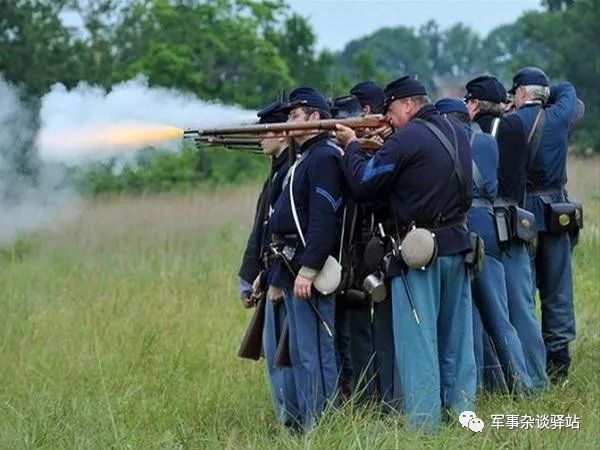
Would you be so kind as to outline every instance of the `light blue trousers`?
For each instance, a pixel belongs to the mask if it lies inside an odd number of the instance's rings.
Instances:
[[[393,323],[396,361],[405,411],[411,424],[419,428],[436,429],[440,427],[442,408],[452,410],[456,415],[465,410],[473,410],[477,379],[473,339],[471,290],[463,256],[439,256],[427,270],[408,270],[406,276],[408,286],[420,321],[419,325],[413,314],[402,278],[396,277],[392,279]]]
[[[263,333],[263,347],[269,382],[273,399],[276,419],[280,423],[286,425],[292,425],[299,420],[299,413],[294,374],[291,367],[287,367],[279,368],[274,366],[274,359],[279,339],[286,314],[286,308],[283,302],[275,304],[268,299],[265,308],[265,321]]]
[[[543,342],[540,323],[535,314],[535,306],[531,288],[532,284],[531,266],[528,251],[525,245],[521,243],[512,243],[509,248],[502,253],[502,261],[506,276],[506,285],[510,320],[517,331],[522,345],[528,372],[532,380],[534,389],[542,389],[546,387],[548,382],[546,371],[546,350]]]
[[[542,316],[542,332],[547,351],[549,355],[568,346],[569,342],[574,341],[576,332],[573,297],[572,254],[571,239],[568,233],[557,233],[539,232],[536,250],[531,259],[534,284],[533,288],[535,294],[536,283],[539,290]]]
[[[306,432],[314,427],[317,417],[325,408],[329,400],[333,399],[336,392],[338,373],[335,350],[334,337],[330,336],[322,322],[308,302],[312,302],[331,331],[334,332],[335,302],[335,296],[314,294],[310,300],[296,298],[291,289],[286,289],[284,299],[288,315],[290,355],[296,386],[296,391],[302,426]]]
[[[495,257],[486,254],[484,260],[482,269],[471,284],[473,300],[480,317],[484,332],[479,335],[475,334],[476,340],[476,351],[480,341],[483,355],[484,372],[483,377],[484,384],[494,390],[503,390],[500,377],[494,373],[498,361],[509,391],[515,393],[527,393],[534,388],[526,366],[524,353],[519,335],[510,321],[504,267],[501,261]]]

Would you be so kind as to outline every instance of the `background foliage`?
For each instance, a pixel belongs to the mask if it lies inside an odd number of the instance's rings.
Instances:
[[[460,87],[471,77],[488,71],[509,85],[513,72],[526,65],[537,65],[547,70],[554,81],[566,79],[573,82],[586,105],[586,115],[573,139],[579,149],[600,149],[600,132],[595,125],[600,118],[600,93],[596,87],[600,72],[600,55],[597,37],[600,31],[600,0],[543,0],[544,11],[526,13],[514,23],[500,26],[484,37],[460,23],[442,30],[433,20],[417,30],[402,26],[381,29],[370,35],[350,42],[341,52],[316,51],[315,34],[308,20],[295,13],[281,0],[129,0],[0,0],[0,72],[7,79],[22,86],[32,105],[57,81],[70,88],[83,81],[110,89],[113,84],[143,73],[151,86],[171,87],[194,93],[200,98],[238,104],[250,108],[259,108],[276,98],[281,90],[309,83],[329,95],[342,95],[356,82],[372,78],[382,84],[403,74],[417,74],[432,92],[450,79]],[[173,176],[187,186],[192,179],[220,180],[209,175],[219,170],[204,170],[217,161],[213,156],[198,156],[208,162],[202,168],[196,164],[195,158],[183,152],[177,164],[175,155],[164,155],[156,160],[161,169],[138,164],[135,171],[146,170],[161,175],[169,164],[181,167],[182,172]],[[227,158],[240,169],[252,172],[250,158]],[[122,176],[132,181],[132,190],[138,190],[140,181],[128,171],[121,171]],[[152,180],[149,190],[178,183],[166,183],[162,180]],[[99,191],[107,183],[114,188],[115,183],[104,180],[90,190]],[[82,23],[75,27],[69,17],[80,17]],[[98,180],[98,167],[89,172]],[[199,169],[193,176],[189,171]]]

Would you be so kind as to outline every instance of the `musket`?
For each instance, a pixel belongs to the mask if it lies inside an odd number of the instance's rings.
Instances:
[[[284,320],[276,351],[274,355],[274,361],[273,363],[275,367],[287,367],[291,366],[291,359],[289,349],[289,326],[288,317],[286,316]]]
[[[196,147],[200,150],[209,147],[223,147],[229,150],[236,150],[256,154],[264,154],[261,149],[259,139],[253,136],[243,137],[197,136],[194,140]],[[191,137],[189,135],[186,139]]]
[[[371,128],[367,131],[359,139],[362,149],[372,151],[377,150],[382,145],[371,138],[379,135],[385,140],[393,131],[385,121],[383,126],[378,121],[379,128],[372,128],[371,125],[375,125],[377,121],[383,120],[383,116],[375,115],[362,117],[346,119],[333,119],[296,123],[262,124],[254,126],[243,126],[239,127],[207,130],[186,130],[184,136],[185,140],[193,138],[198,148],[217,146],[233,150],[239,150],[251,153],[262,154],[260,147],[260,139],[255,135],[260,133],[258,129],[264,130],[265,126],[283,128],[288,131],[303,129],[329,129],[334,130],[336,123],[352,126],[357,129]],[[321,128],[314,128],[316,126]]]
[[[221,145],[225,146],[230,145],[234,146],[238,145],[247,146],[260,146],[260,140],[256,137],[251,136],[245,137],[241,137],[207,136],[198,136],[193,140],[199,145]]]
[[[240,126],[236,127],[206,129],[202,130],[198,129],[189,129],[184,131],[184,137],[209,136],[221,136],[241,134],[259,134],[269,132],[283,132],[305,130],[315,131],[328,130],[335,130],[337,124],[344,125],[354,129],[378,128],[386,123],[383,115],[378,114],[361,117],[342,119],[329,119],[300,122],[294,122],[272,123]]]
[[[259,140],[250,138],[238,138],[218,137],[202,136],[195,139],[194,140],[198,149],[209,147],[224,147],[231,150],[238,150],[245,151],[249,153],[264,154],[264,153],[261,149]],[[360,138],[359,141],[363,150],[368,150],[373,151],[378,149],[382,145],[368,138]]]
[[[238,352],[238,357],[256,360],[260,359],[262,348],[262,340],[265,318],[265,309],[266,295],[262,293],[259,295],[253,294],[252,299],[255,304],[255,311],[246,331]]]

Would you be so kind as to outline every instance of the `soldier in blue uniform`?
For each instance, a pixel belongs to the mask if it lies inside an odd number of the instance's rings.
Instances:
[[[537,244],[532,250],[532,262],[533,280],[539,291],[542,315],[542,330],[547,352],[548,371],[554,382],[566,379],[571,361],[568,344],[575,339],[575,321],[573,303],[573,291],[571,249],[571,238],[567,229],[552,230],[551,222],[552,204],[569,203],[565,188],[567,149],[570,129],[577,112],[577,99],[575,89],[571,83],[564,83],[549,87],[548,77],[540,68],[528,67],[521,70],[515,75],[511,91],[515,97],[516,114],[523,122],[526,135],[531,137],[526,154],[528,160],[527,181],[528,185],[527,208],[535,214],[538,234]]]
[[[465,128],[455,120],[442,116],[430,102],[424,87],[419,81],[407,76],[388,84],[385,89],[385,108],[387,117],[396,131],[371,158],[365,154],[351,129],[338,125],[337,138],[346,150],[341,166],[354,197],[363,199],[388,198],[394,225],[391,231],[400,241],[413,225],[429,229],[435,233],[438,249],[437,257],[424,269],[408,269],[400,258],[392,258],[388,272],[392,287],[393,326],[395,346],[395,363],[399,374],[402,399],[409,421],[413,426],[435,429],[441,426],[442,408],[459,412],[473,408],[476,388],[476,368],[473,349],[472,300],[464,255],[471,247],[465,220],[471,201],[471,160],[469,140]]]
[[[503,114],[506,91],[499,81],[491,76],[482,76],[469,81],[466,86],[466,100],[471,120],[479,125],[482,130],[496,138],[499,150],[498,183],[498,198],[496,205],[502,204],[523,207],[526,187],[526,156],[527,138],[521,119],[515,114]],[[525,358],[528,373],[533,383],[534,389],[543,389],[547,384],[545,347],[542,338],[540,325],[535,315],[535,306],[531,288],[531,271],[526,243],[510,232],[501,249],[501,257],[505,272],[510,320],[519,335]]]
[[[513,393],[526,392],[532,389],[532,382],[527,370],[521,342],[517,332],[510,322],[504,269],[501,259],[501,253],[494,224],[493,205],[497,195],[498,146],[494,138],[483,132],[477,124],[471,124],[467,107],[464,102],[456,99],[447,98],[438,101],[435,105],[440,112],[452,115],[464,123],[471,140],[472,150],[473,184],[473,202],[468,214],[468,227],[479,234],[484,242],[485,254],[481,271],[474,278],[471,283],[474,306],[474,333],[476,356],[480,376],[483,382],[486,378],[499,379],[506,383],[503,387]],[[499,374],[494,373],[496,356],[499,361],[501,370]],[[493,363],[491,375],[483,369],[487,367],[486,360]],[[483,330],[478,333],[476,324],[483,324]],[[497,384],[493,382],[488,384],[495,388]],[[491,338],[491,345],[485,341]]]
[[[280,250],[280,255],[273,267],[269,282],[273,291],[283,291],[284,301],[288,312],[290,356],[295,379],[302,426],[305,431],[313,427],[318,416],[335,393],[338,374],[336,363],[333,332],[335,308],[335,295],[330,293],[324,294],[316,290],[313,283],[330,255],[337,256],[343,208],[342,187],[343,177],[339,165],[341,150],[333,144],[327,133],[303,130],[289,133],[298,147],[299,158],[292,169],[270,219],[269,229],[272,234],[272,245]],[[291,92],[287,108],[289,112],[288,122],[300,122],[329,118],[329,106],[325,97],[310,87],[300,87]]]
[[[240,281],[240,290],[243,303],[248,308],[251,304],[249,298],[252,291],[263,291],[267,288],[266,283],[268,276],[268,244],[267,239],[268,219],[275,203],[281,193],[283,181],[288,171],[289,165],[288,139],[284,136],[278,136],[271,132],[260,134],[261,146],[264,153],[271,157],[271,170],[258,199],[254,222],[239,271]],[[263,349],[277,422],[293,427],[298,421],[298,406],[293,371],[287,367],[276,367],[274,361],[276,350],[286,315],[286,309],[281,296],[274,296],[268,291],[265,307],[265,321],[263,333]],[[287,116],[283,102],[274,102],[257,113],[260,124],[286,122]]]
[[[355,372],[355,384],[363,399],[378,397],[386,404],[392,404],[395,398],[393,380],[394,382],[392,314],[391,297],[384,301],[375,303],[367,302],[363,308],[356,309],[350,312],[352,348],[352,359]],[[359,205],[359,216],[357,220],[357,228],[354,234],[357,240],[355,248],[360,254],[359,259],[363,260],[363,254],[366,242],[376,233],[376,227],[378,223],[385,223],[389,218],[389,207],[386,202],[381,201]],[[373,81],[367,80],[356,84],[349,92],[358,99],[362,108],[362,115],[381,114],[385,98],[384,90]],[[359,272],[365,265],[358,263],[357,283],[360,287],[363,277],[370,274]]]
[[[354,391],[355,381],[355,372],[353,363],[352,348],[353,341],[350,326],[350,316],[351,312],[349,302],[345,301],[346,297],[344,293],[346,286],[341,286],[337,291],[341,293],[336,297],[335,319],[336,337],[335,335],[337,363],[340,372],[339,379],[340,400],[345,401],[350,399]],[[334,99],[332,103],[331,110],[332,117],[336,119],[344,119],[362,115],[362,107],[357,98],[353,95],[346,95]],[[347,238],[343,242],[344,267],[347,268],[344,283],[349,284],[348,275],[351,262],[348,250],[350,245]],[[351,221],[347,221],[345,225],[344,236],[351,236]],[[354,205],[347,205],[348,213],[351,217]]]
[[[363,115],[381,114],[382,112],[385,96],[382,88],[373,81],[367,80],[368,81],[363,81],[357,84],[350,90],[350,94],[354,95],[357,98],[361,105],[363,110]]]

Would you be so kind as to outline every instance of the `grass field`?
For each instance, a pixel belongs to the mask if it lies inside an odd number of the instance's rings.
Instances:
[[[231,188],[188,195],[107,199],[90,202],[76,216],[63,218],[60,229],[33,236],[0,252],[0,448],[188,449],[309,448],[363,449],[382,448],[548,448],[584,449],[599,448],[600,380],[599,252],[600,248],[600,159],[575,161],[570,168],[570,191],[585,201],[586,222],[582,240],[576,250],[575,275],[578,338],[573,348],[574,360],[570,383],[565,389],[555,387],[534,398],[519,401],[506,397],[481,398],[475,412],[487,425],[478,435],[451,423],[438,435],[424,435],[405,429],[401,415],[379,416],[376,409],[349,405],[326,414],[317,429],[304,437],[294,437],[275,425],[263,364],[240,360],[235,356],[243,330],[251,313],[242,309],[237,298],[237,268],[249,227],[258,186]],[[576,415],[580,418],[580,430],[530,430],[490,429],[490,414],[553,414]]]

